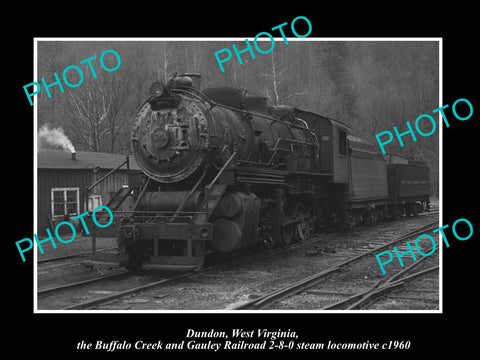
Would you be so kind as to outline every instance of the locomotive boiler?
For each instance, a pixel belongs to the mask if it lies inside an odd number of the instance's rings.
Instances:
[[[306,239],[316,224],[335,223],[348,224],[357,218],[368,218],[372,214],[385,214],[398,206],[402,199],[389,197],[385,190],[370,203],[368,197],[358,198],[359,192],[351,186],[357,183],[367,186],[377,174],[369,173],[370,179],[361,180],[361,174],[354,175],[352,169],[367,169],[374,159],[376,168],[386,166],[383,158],[373,155],[365,156],[369,151],[350,147],[348,138],[349,128],[345,125],[327,117],[287,106],[269,106],[265,97],[252,94],[243,89],[231,87],[200,88],[200,76],[196,74],[176,75],[166,83],[156,82],[151,86],[150,96],[138,111],[131,135],[131,146],[136,161],[145,176],[132,176],[128,188],[120,190],[111,201],[119,251],[117,255],[95,254],[91,261],[114,262],[129,268],[172,269],[200,269],[208,252],[227,253],[248,246],[260,245],[268,249]],[[358,176],[361,181],[353,181],[352,176]],[[386,171],[381,170],[379,176],[386,176]],[[388,183],[385,178],[377,183]]]
[[[296,229],[292,214],[280,207],[285,201],[286,175],[284,169],[289,162],[306,172],[315,170],[315,160],[318,156],[318,142],[315,134],[304,121],[295,118],[291,109],[279,107],[268,109],[266,98],[253,95],[242,89],[226,87],[199,90],[199,76],[190,74],[172,78],[167,84],[156,82],[151,87],[151,95],[138,112],[131,136],[131,145],[136,161],[146,176],[142,181],[132,181],[127,196],[115,213],[120,254],[116,259],[129,268],[188,269],[202,267],[207,251],[223,253],[260,243],[270,248],[283,238],[288,243],[295,237]]]

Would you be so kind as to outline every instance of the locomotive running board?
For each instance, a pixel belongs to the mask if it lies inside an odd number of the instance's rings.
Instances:
[[[143,269],[152,270],[195,270],[197,266],[195,257],[175,256],[156,256],[151,258],[151,260],[143,263],[142,266]]]

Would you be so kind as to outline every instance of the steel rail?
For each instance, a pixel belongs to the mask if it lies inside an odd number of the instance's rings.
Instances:
[[[405,285],[406,283],[428,275],[433,272],[439,270],[439,266],[434,266],[429,268],[410,275],[406,277],[393,282],[389,282],[365,295],[362,299],[348,307],[348,309],[359,309],[363,305],[368,302],[385,294]]]
[[[75,257],[78,257],[91,254],[91,250],[87,252],[83,252],[67,255],[54,257],[50,257],[37,260],[37,264],[50,262],[63,260]],[[117,250],[117,247],[113,247],[115,248],[110,248],[100,249],[96,250],[99,252],[104,251],[114,250]]]
[[[187,272],[170,278],[164,279],[144,285],[120,292],[96,299],[91,300],[86,302],[77,304],[65,308],[62,310],[68,310],[91,309],[95,307],[115,300],[124,296],[172,281],[185,278],[210,270],[216,266],[209,266],[198,271],[192,272]],[[48,291],[52,292],[59,290],[67,289],[69,288],[107,279],[109,277],[102,277],[91,281],[80,282],[61,287],[43,290],[42,290],[46,295]],[[305,243],[297,243],[277,249],[273,250],[273,254],[284,250],[293,249]],[[228,263],[233,264],[245,261],[245,257],[240,258],[231,260]],[[250,257],[252,259],[262,255],[262,253],[257,253]]]
[[[372,299],[382,293],[387,291],[388,289],[392,290],[404,284],[404,280],[409,277],[398,279],[420,265],[420,264],[428,258],[424,257],[413,263],[401,271],[386,280],[382,279],[377,282],[369,289],[345,299],[339,301],[335,303],[322,308],[322,310],[344,309],[349,310],[358,309]],[[353,304],[352,301],[356,301]]]
[[[375,253],[383,249],[417,234],[422,233],[426,230],[431,229],[435,229],[435,225],[438,225],[438,222],[433,222],[408,233],[390,242],[356,256],[317,273],[269,293],[258,298],[231,308],[234,310],[254,310],[265,309],[279,301],[311,287],[327,276],[332,274],[349,264],[367,256]]]
[[[185,273],[169,278],[147,284],[110,295],[85,302],[69,306],[63,309],[64,310],[92,309],[100,305],[111,302],[126,295],[141,291],[162,284],[191,276],[211,269],[211,266],[198,271]],[[402,236],[402,237],[380,247],[372,250],[367,253],[361,254],[340,264],[325,270],[318,274],[313,275],[308,278],[296,283],[298,289],[291,294],[296,293],[302,290],[305,283],[316,283],[319,277],[325,276],[337,270],[341,267],[367,255],[372,252],[402,240],[424,230],[436,223],[432,223]],[[130,272],[126,271],[124,273],[118,274],[118,273],[105,276],[94,279],[79,282],[55,288],[42,290],[37,293],[40,295],[45,295],[57,291],[100,281],[111,278],[128,274]],[[277,250],[285,250],[291,247],[295,247],[303,244],[291,244],[293,245]],[[244,309],[244,306],[251,303],[248,303],[232,309]],[[238,260],[244,261],[244,258]],[[256,254],[255,258],[260,254]],[[257,301],[262,299],[256,299]]]
[[[126,295],[138,292],[144,290],[172,281],[192,276],[192,275],[197,273],[195,272],[188,272],[179,275],[157,281],[113,294],[102,297],[77,304],[61,309],[64,310],[71,310],[92,309],[100,305],[111,302]]]
[[[130,271],[124,271],[120,272],[117,272],[113,274],[105,275],[97,278],[80,281],[72,283],[49,288],[40,290],[37,291],[37,296],[45,296],[50,294],[56,292],[77,287],[98,282],[105,280],[124,276],[130,274]]]

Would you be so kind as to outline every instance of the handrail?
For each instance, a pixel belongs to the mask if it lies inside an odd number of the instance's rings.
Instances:
[[[215,183],[226,168],[233,159],[236,156],[237,152],[234,152],[231,156],[225,163],[214,178],[209,185],[205,187],[205,190],[206,194],[204,195],[208,195],[208,194],[214,183]]]
[[[271,124],[278,122],[291,127],[299,129],[304,130],[312,134],[316,134],[314,130],[309,128],[307,122],[301,119],[305,127],[286,121],[264,114],[257,112],[252,111],[248,109],[241,109],[233,107],[223,104],[217,102],[211,99],[207,96],[201,91],[193,88],[183,89],[175,88],[177,89],[173,89],[174,93],[176,91],[190,94],[195,96],[201,100],[207,102],[212,108],[216,106],[219,107],[246,114],[264,118],[268,120],[272,121]]]
[[[206,174],[206,168],[205,168],[201,176],[194,186],[187,195],[177,209],[170,220],[170,222],[172,222],[184,208],[200,184],[204,178]]]
[[[272,151],[272,154],[270,158],[266,163],[251,161],[241,161],[239,162],[245,163],[252,164],[260,166],[270,166],[278,152],[279,151],[288,151],[290,150],[284,148],[280,148],[280,143],[281,141],[285,141],[289,143],[296,144],[311,146],[318,147],[318,145],[312,143],[299,141],[298,140],[283,138],[278,138],[273,148],[267,150]]]
[[[255,116],[264,118],[273,122],[270,124],[272,124],[276,122],[282,123],[282,124],[313,133],[315,131],[314,130],[307,127],[306,128],[302,126],[295,124],[279,119],[275,118],[271,116],[262,114],[263,113],[253,112],[254,111],[240,109],[219,103],[212,100],[209,101],[214,104],[216,106],[225,108],[234,111]]]
[[[132,209],[134,212],[137,208],[148,186],[151,178],[149,177],[147,177],[147,179],[141,191],[132,208]]]
[[[98,180],[88,187],[85,188],[86,192],[85,198],[84,201],[85,206],[85,210],[88,210],[88,202],[91,190],[104,180],[111,175],[116,171],[126,164],[127,166],[127,175],[130,170],[129,160],[129,156],[127,154],[125,160],[118,166],[114,169],[110,171]],[[92,241],[91,245],[92,253],[95,254],[96,250],[96,239],[95,230],[92,235]]]

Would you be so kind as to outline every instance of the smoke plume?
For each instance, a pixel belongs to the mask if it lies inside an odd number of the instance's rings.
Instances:
[[[65,134],[63,129],[61,127],[55,128],[48,124],[45,124],[39,129],[38,134],[38,150],[46,149],[50,149],[61,148],[70,152],[75,153],[75,149],[72,143]]]

